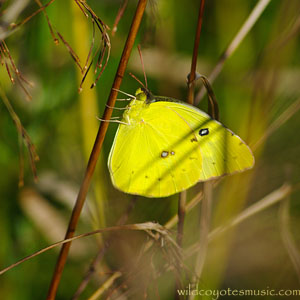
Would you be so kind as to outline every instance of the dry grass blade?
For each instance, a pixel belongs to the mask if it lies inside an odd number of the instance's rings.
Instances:
[[[86,60],[85,64],[83,68],[83,69],[85,72],[88,68],[88,66],[92,52],[94,47],[95,41],[95,21],[96,20],[92,19],[92,40],[88,54]]]
[[[0,275],[1,275],[24,262],[29,260],[60,245],[68,243],[81,238],[90,236],[96,234],[110,232],[123,230],[144,231],[151,237],[156,239],[156,235],[152,234],[152,230],[153,231],[159,234],[159,238],[162,237],[167,240],[172,242],[172,244],[175,244],[167,230],[164,227],[157,223],[149,222],[145,222],[147,223],[132,224],[109,227],[93,231],[75,236],[71,238],[65,239],[42,249],[30,255],[11,265],[1,270],[0,271]]]
[[[87,56],[85,67],[82,69],[86,70],[85,75],[84,73],[79,89],[80,92],[82,90],[82,86],[94,60],[98,53],[99,53],[95,69],[95,74],[99,72],[94,82],[92,83],[91,88],[94,87],[104,71],[107,65],[110,55],[110,51],[111,47],[109,35],[107,33],[108,26],[102,21],[85,1],[77,0],[76,3],[84,14],[91,17],[93,21],[93,36],[90,50]],[[91,56],[92,50],[94,43],[94,29],[95,23],[99,30],[101,37],[101,45],[96,51],[89,63],[88,62]],[[86,66],[89,65],[89,67]]]
[[[113,284],[115,280],[121,276],[123,274],[120,272],[115,272],[114,274],[110,276],[96,292],[90,297],[86,300],[95,300],[99,298],[103,293],[105,291]]]
[[[113,26],[112,31],[112,36],[114,36],[117,30],[117,28],[118,24],[124,13],[128,3],[128,0],[123,0],[123,1],[119,9]]]
[[[1,61],[2,65],[4,64],[6,68],[7,72],[12,84],[16,83],[15,82],[15,81],[11,74],[10,69],[6,60],[7,56],[7,52],[4,46],[4,41],[0,41],[0,53],[2,54],[1,57]]]
[[[16,66],[8,48],[5,42],[6,41],[0,41],[0,53],[2,53],[1,58],[1,62],[3,65],[3,61],[4,62],[8,75],[13,85],[15,83],[15,79],[12,76],[10,69],[15,73],[17,82],[27,96],[26,100],[31,100],[32,98],[30,94],[23,84],[23,82],[29,86],[31,87],[34,85],[27,80],[26,80],[22,74],[18,69]],[[10,68],[8,63],[8,62],[10,63]]]
[[[40,1],[41,0],[35,0],[35,2],[40,6],[38,7],[42,8],[44,15],[47,21],[48,26],[50,31],[50,33],[53,39],[55,44],[58,44],[59,42],[55,35],[52,25],[45,9]]]
[[[289,228],[289,212],[290,204],[289,206],[290,201],[289,196],[285,197],[281,202],[279,214],[280,216],[280,224],[281,238],[289,256],[293,266],[296,272],[298,277],[298,281],[300,282],[300,258],[299,251],[295,243]]]
[[[241,43],[245,37],[250,31],[267,6],[270,2],[270,0],[260,0],[254,8],[245,22],[240,29],[237,34],[224,52],[221,56],[218,62],[213,70],[210,74],[208,78],[212,84],[221,71],[226,60],[231,56]],[[201,88],[197,95],[195,100],[195,104],[198,105],[205,93],[205,89]]]
[[[30,138],[28,134],[24,128],[18,116],[15,112],[13,108],[5,94],[5,93],[0,85],[0,95],[13,120],[16,126],[19,137],[20,157],[20,169],[19,182],[19,186],[23,186],[24,162],[23,154],[22,145],[21,141],[23,141],[27,148],[29,153],[30,160],[30,164],[34,177],[35,180],[37,180],[37,174],[36,169],[35,162],[39,160],[39,158],[36,152],[35,147]]]
[[[252,146],[251,147],[254,151],[271,135],[279,128],[290,119],[293,115],[299,111],[300,107],[300,98],[299,98],[292,104],[271,124],[269,126],[265,131],[264,133],[256,143]]]
[[[288,196],[292,191],[292,187],[288,184],[284,184],[278,189],[272,192],[260,200],[243,211],[237,216],[229,222],[223,226],[218,227],[211,232],[208,237],[209,241],[211,241],[223,233],[236,226],[244,221],[250,217],[277,203],[281,200]],[[198,251],[201,245],[198,243],[190,247],[187,251],[187,257]]]
[[[81,72],[83,72],[83,68],[81,67],[80,60],[78,56],[69,44],[57,30],[57,34],[69,52],[71,56],[75,62],[76,64],[79,68]]]

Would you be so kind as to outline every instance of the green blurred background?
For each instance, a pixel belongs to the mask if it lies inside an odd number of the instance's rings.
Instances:
[[[296,261],[292,262],[284,238],[280,206],[276,204],[256,214],[238,226],[215,239],[209,244],[203,272],[199,283],[203,289],[268,289],[294,289],[299,287],[299,279],[300,216],[299,192],[297,188],[300,174],[300,141],[299,137],[300,115],[296,107],[284,122],[270,132],[270,125],[279,122],[289,108],[300,100],[300,60],[299,25],[300,2],[296,0],[284,1],[272,0],[253,28],[234,54],[226,60],[224,68],[213,85],[220,109],[220,120],[255,148],[256,168],[243,174],[226,178],[214,189],[211,228],[222,226],[246,208],[282,186],[286,181],[295,188],[290,197],[290,232],[296,251]],[[4,40],[19,70],[35,86],[27,88],[32,96],[32,101],[26,101],[26,96],[18,84],[12,86],[4,64],[0,66],[0,85],[32,140],[40,159],[37,163],[38,182],[34,183],[27,150],[25,146],[24,187],[18,188],[20,164],[18,133],[9,113],[2,100],[0,106],[0,267],[4,268],[31,253],[63,238],[71,211],[76,198],[99,123],[96,117],[101,117],[108,97],[137,2],[130,0],[114,36],[108,31],[111,43],[111,53],[108,64],[94,89],[89,88],[95,78],[92,69],[83,85],[83,92],[78,94],[81,76],[64,43],[55,44],[42,11]],[[149,87],[153,93],[184,100],[187,94],[186,77],[189,72],[200,1],[159,0],[148,4],[136,43],[141,45]],[[80,299],[87,299],[114,271],[121,271],[123,275],[118,279],[116,286],[126,283],[129,294],[126,299],[143,299],[144,289],[147,285],[148,299],[157,299],[156,286],[161,299],[174,299],[174,272],[164,269],[163,251],[158,247],[152,249],[153,266],[140,264],[137,258],[147,240],[146,234],[122,232],[111,236],[105,235],[104,240],[110,238],[111,244],[90,283]],[[118,125],[112,123],[109,127],[91,189],[79,223],[77,234],[105,226],[113,226],[135,200],[135,206],[128,215],[127,223],[154,221],[164,224],[177,213],[177,195],[164,199],[133,198],[113,189],[105,163]],[[206,1],[199,49],[198,72],[205,75],[209,74],[256,4],[254,0]],[[0,276],[0,299],[45,299],[59,249],[57,248],[35,258]],[[92,20],[85,18],[74,1],[53,1],[46,10],[54,29],[60,33],[84,63],[92,40]],[[98,235],[74,242],[59,288],[57,299],[71,299],[103,241]],[[122,1],[101,0],[87,2],[103,22],[112,28]],[[132,72],[143,81],[141,62],[135,45],[121,88],[125,92],[133,94],[139,85],[128,73]],[[198,205],[186,217],[183,249],[187,249],[197,241],[198,221]],[[196,258],[195,254],[185,259],[185,285],[191,281]],[[13,22],[18,23],[38,9],[38,4],[31,0]],[[14,1],[1,2],[0,26],[4,26],[1,20]],[[199,185],[188,192],[188,199],[192,198],[203,186]],[[122,287],[111,296],[115,299],[127,289]],[[96,29],[95,48],[100,45],[101,37]],[[199,104],[203,110],[207,110],[206,99]],[[267,133],[271,133],[257,146],[257,142]],[[98,299],[107,299],[107,291]],[[176,226],[171,230],[175,237]],[[202,86],[197,82],[196,91]],[[117,110],[113,116],[121,115]]]

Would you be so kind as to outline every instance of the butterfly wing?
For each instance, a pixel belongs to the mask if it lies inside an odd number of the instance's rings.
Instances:
[[[120,124],[109,157],[109,168],[113,184],[119,189],[125,192],[150,197],[165,197],[186,189],[199,181],[203,181],[229,173],[241,171],[251,167],[254,161],[252,153],[242,140],[218,122],[210,118],[207,114],[192,106],[181,103],[163,101],[159,101],[146,106],[130,119],[130,125]]]

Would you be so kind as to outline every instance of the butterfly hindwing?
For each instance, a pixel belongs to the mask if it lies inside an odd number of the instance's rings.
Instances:
[[[219,122],[210,118],[208,115],[195,107],[182,103],[172,103],[174,102],[165,104],[171,109],[175,110],[183,118],[188,121],[193,130],[198,142],[203,160],[201,176],[198,180],[204,181],[210,178],[217,177],[226,174],[230,174],[243,171],[252,167],[254,163],[254,157],[249,147],[236,135]]]

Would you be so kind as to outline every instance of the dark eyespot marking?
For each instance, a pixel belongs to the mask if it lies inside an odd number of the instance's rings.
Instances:
[[[166,158],[169,154],[169,152],[167,151],[163,151],[162,150],[161,155],[162,158]]]
[[[191,140],[191,142],[197,142],[198,141],[197,138],[193,137]]]
[[[132,171],[131,174],[134,174],[134,171]]]
[[[214,162],[211,163],[214,165],[216,165],[216,163]]]
[[[162,179],[163,178],[158,178],[158,181],[161,181]]]
[[[239,144],[240,146],[243,145],[243,142],[240,142]]]
[[[204,136],[209,134],[209,129],[207,128],[203,128],[205,129],[201,129],[200,128],[199,133],[200,136]]]
[[[170,152],[171,155],[175,155],[175,152],[173,151]]]
[[[145,178],[148,179],[149,178],[146,174]]]

